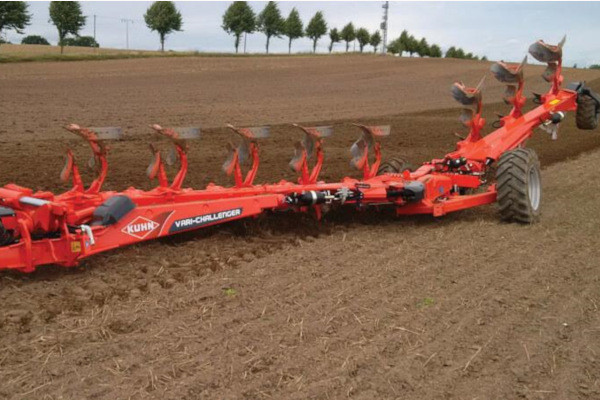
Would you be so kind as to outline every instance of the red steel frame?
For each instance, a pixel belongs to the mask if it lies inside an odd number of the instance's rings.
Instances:
[[[68,267],[77,265],[84,258],[116,248],[189,230],[258,215],[264,211],[291,209],[306,211],[313,207],[320,216],[320,204],[298,203],[291,201],[304,194],[308,196],[324,196],[326,202],[357,204],[362,206],[387,204],[396,208],[398,214],[430,214],[437,216],[464,209],[492,203],[497,199],[495,185],[485,186],[484,173],[506,151],[522,146],[537,127],[546,122],[556,113],[577,110],[577,92],[559,87],[562,80],[559,64],[551,91],[541,97],[541,105],[524,114],[520,111],[524,101],[521,84],[511,114],[502,118],[501,127],[481,139],[479,132],[485,122],[481,117],[480,95],[474,116],[467,124],[471,130],[469,136],[458,143],[456,151],[424,164],[414,172],[375,175],[381,159],[377,137],[381,135],[379,127],[360,126],[367,140],[362,148],[363,154],[355,160],[355,166],[363,171],[363,179],[345,178],[335,184],[317,181],[323,160],[321,140],[317,141],[317,157],[310,173],[306,153],[298,159],[300,176],[298,183],[284,181],[274,184],[253,184],[259,163],[258,143],[247,130],[232,128],[247,140],[253,164],[243,179],[239,151],[234,149],[228,166],[235,179],[235,187],[225,187],[209,184],[203,191],[182,187],[187,169],[187,145],[175,131],[154,126],[155,130],[174,141],[181,168],[170,185],[167,180],[160,153],[153,148],[155,159],[148,171],[150,178],[158,178],[158,187],[148,191],[131,188],[121,192],[100,191],[108,170],[107,148],[92,130],[73,125],[67,128],[89,142],[99,167],[99,174],[88,188],[84,187],[72,154],[68,151],[66,168],[60,176],[65,179],[72,175],[73,189],[58,195],[48,192],[36,192],[12,183],[0,188],[0,206],[14,210],[15,216],[2,218],[3,226],[15,234],[15,241],[0,248],[0,269],[30,272],[40,265],[53,264]],[[114,224],[106,226],[91,224],[93,213],[105,201],[117,195],[129,197],[136,207]],[[421,199],[413,201],[399,194],[416,183],[425,189]],[[472,95],[477,89],[462,88]],[[451,162],[461,160],[454,167]]]

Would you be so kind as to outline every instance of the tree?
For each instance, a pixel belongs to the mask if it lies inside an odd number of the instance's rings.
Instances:
[[[237,54],[238,52],[241,35],[245,33],[254,33],[256,25],[255,15],[251,7],[247,3],[246,1],[234,1],[228,8],[223,16],[222,28],[229,34],[234,34],[235,38],[235,49]]]
[[[334,28],[329,31],[330,44],[329,47],[329,53],[331,53],[333,48],[334,44],[340,42],[341,39],[340,34],[337,29],[338,28]]]
[[[269,48],[270,38],[273,36],[280,37],[284,30],[284,26],[285,22],[282,18],[276,2],[272,1],[269,1],[263,10],[258,16],[256,21],[257,29],[265,34],[267,39],[266,42],[266,53],[269,54]]]
[[[356,32],[356,38],[359,44],[360,51],[362,54],[365,45],[369,44],[371,35],[370,34],[367,29],[363,28],[359,28]]]
[[[420,57],[429,56],[430,50],[429,45],[426,39],[422,38],[418,43],[416,47],[416,51],[419,55]]]
[[[404,50],[400,37],[390,42],[387,48],[387,52],[391,53],[392,54],[399,54],[401,55]]]
[[[462,48],[458,48],[455,53],[455,58],[462,59],[466,58],[465,57],[465,54],[463,49]]]
[[[410,35],[407,40],[405,44],[404,43],[405,50],[409,52],[410,57],[412,57],[413,53],[415,53],[418,51],[418,47],[419,43],[416,38],[412,35]]]
[[[438,58],[442,57],[442,52],[441,48],[437,45],[436,44],[432,44],[429,49],[429,56],[434,58]]]
[[[50,45],[50,44],[44,37],[37,35],[29,35],[22,39],[21,44],[40,45]]]
[[[400,37],[398,38],[399,44],[402,48],[402,51],[407,51],[410,46],[410,36],[407,30],[403,30],[401,33]]]
[[[306,28],[306,36],[313,41],[313,52],[316,52],[316,48],[317,42],[321,37],[327,33],[327,24],[324,19],[323,13],[320,11],[318,11],[309,22]]]
[[[446,50],[445,58],[456,58],[456,49],[453,45],[452,47],[448,48],[447,52]]]
[[[487,55],[486,57],[485,55],[481,57],[481,61],[488,61]]]
[[[376,53],[378,48],[381,43],[382,39],[379,31],[375,31],[372,35],[370,39],[370,43],[369,43],[374,49],[374,53]]]
[[[3,30],[13,30],[22,35],[24,27],[30,24],[31,16],[28,12],[28,6],[26,2],[20,1],[0,1],[0,43],[2,43],[1,38]]]
[[[284,23],[284,35],[289,38],[288,52],[291,54],[291,48],[293,40],[302,37],[304,33],[303,24],[300,18],[300,16],[295,6],[291,11]]]
[[[349,48],[349,44],[356,39],[356,34],[354,26],[351,22],[346,25],[345,25],[340,33],[341,39],[345,41],[346,43],[346,52],[348,52]]]
[[[100,47],[99,45],[93,37],[89,36],[79,36],[81,37],[71,38],[66,38],[63,42],[64,46],[68,46],[89,47]]]
[[[174,3],[170,1],[156,1],[149,7],[144,15],[144,19],[147,26],[151,31],[155,31],[159,33],[161,46],[161,51],[164,51],[165,36],[175,31],[182,31],[182,15],[176,8]]]
[[[67,35],[70,34],[78,36],[80,30],[85,26],[86,18],[82,12],[80,3],[76,1],[51,1],[49,8],[50,20],[57,27],[59,38],[59,45],[61,48],[61,55],[64,50],[64,41]]]

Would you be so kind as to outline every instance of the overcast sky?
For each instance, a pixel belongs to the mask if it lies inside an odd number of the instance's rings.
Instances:
[[[426,37],[429,43],[438,43],[444,50],[453,44],[477,55],[486,55],[491,59],[519,60],[533,41],[541,38],[555,44],[566,33],[565,64],[569,66],[575,63],[582,66],[600,62],[600,2],[398,2],[390,1],[389,36],[393,40],[404,29],[418,37]],[[129,26],[129,48],[155,50],[159,48],[158,35],[147,28],[143,20],[143,14],[151,2],[118,2],[86,1],[81,3],[89,22],[80,34],[93,36],[93,15],[96,14],[96,37],[102,47],[126,48],[126,26],[122,19],[129,19],[133,21]],[[175,2],[183,17],[183,30],[167,37],[166,48],[176,50],[194,50],[214,52],[232,52],[234,40],[221,29],[222,15],[231,2]],[[283,1],[278,3],[284,17],[296,6],[305,24],[319,10],[323,11],[329,26],[340,28],[350,20],[358,27],[364,27],[371,31],[378,29],[382,16],[381,1],[352,2]],[[40,34],[55,44],[58,39],[57,31],[48,21],[48,2],[29,2],[33,19],[25,34]],[[259,32],[247,37],[247,52],[264,52],[265,36]],[[271,52],[287,52],[287,40],[283,38],[271,40]],[[293,51],[311,51],[311,42],[307,38],[294,41]],[[323,36],[318,45],[318,51],[327,52],[328,38]],[[249,2],[257,14],[264,8],[266,2]],[[19,43],[22,37],[11,31],[6,35],[11,42]],[[343,51],[343,44],[337,44],[337,51]]]

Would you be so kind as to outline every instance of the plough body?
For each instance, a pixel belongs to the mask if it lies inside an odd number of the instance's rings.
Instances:
[[[319,182],[318,177],[324,159],[323,142],[331,133],[331,127],[300,127],[306,139],[296,145],[296,153],[289,166],[299,173],[298,183],[283,181],[273,184],[254,184],[259,162],[259,141],[268,134],[268,128],[239,128],[228,126],[242,139],[239,145],[229,144],[229,157],[223,166],[224,171],[234,177],[234,187],[224,187],[211,184],[201,191],[182,187],[186,173],[188,140],[199,137],[198,129],[166,129],[154,124],[152,129],[173,141],[175,157],[163,158],[159,150],[151,146],[153,160],[147,171],[149,177],[159,181],[157,188],[147,191],[130,188],[122,192],[100,191],[108,170],[106,140],[120,137],[119,129],[88,129],[73,125],[66,128],[89,142],[93,152],[93,164],[98,170],[97,177],[88,188],[84,187],[72,153],[68,150],[66,166],[61,175],[62,180],[73,179],[73,189],[58,195],[48,192],[37,192],[12,184],[0,188],[0,268],[31,272],[39,265],[54,264],[69,267],[92,255],[135,243],[258,215],[267,210],[315,211],[319,218],[324,204],[347,204],[363,207],[385,205],[395,207],[398,215],[429,214],[437,216],[472,207],[493,203],[497,196],[496,184],[486,181],[486,173],[506,152],[522,147],[536,127],[560,124],[566,112],[577,110],[579,98],[584,92],[598,100],[582,83],[561,89],[561,47],[549,46],[540,41],[529,48],[533,56],[550,64],[544,76],[553,86],[547,94],[535,96],[539,106],[523,114],[523,63],[517,67],[498,62],[491,70],[497,78],[509,85],[504,100],[513,107],[511,112],[497,121],[497,130],[482,138],[480,133],[486,121],[481,117],[481,87],[469,88],[460,83],[453,85],[452,94],[465,108],[460,119],[469,130],[468,136],[457,144],[457,149],[442,158],[429,161],[414,171],[405,170],[378,174],[381,158],[379,139],[389,134],[389,127],[357,125],[363,135],[352,147],[352,165],[363,172],[362,179],[349,178],[333,183]],[[167,178],[163,162],[173,162],[179,160],[180,170],[170,184]],[[247,160],[252,165],[244,175],[242,169]]]

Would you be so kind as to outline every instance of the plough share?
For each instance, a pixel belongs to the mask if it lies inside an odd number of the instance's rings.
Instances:
[[[430,214],[437,216],[472,207],[498,202],[501,217],[505,220],[530,223],[539,217],[541,194],[539,163],[534,151],[524,146],[537,127],[543,128],[555,138],[566,111],[576,111],[577,126],[582,129],[596,129],[600,109],[600,98],[582,83],[573,83],[562,89],[561,63],[564,40],[556,47],[538,40],[528,51],[536,60],[549,64],[543,76],[552,86],[546,94],[534,94],[535,108],[524,114],[523,74],[526,58],[519,66],[496,62],[491,69],[493,75],[508,86],[503,100],[513,108],[492,125],[497,129],[482,138],[481,132],[486,120],[482,116],[482,85],[472,88],[456,82],[452,87],[452,96],[464,106],[460,119],[469,130],[465,138],[458,142],[456,150],[439,159],[431,160],[413,171],[399,158],[381,163],[380,138],[390,134],[390,127],[356,125],[363,135],[351,148],[353,166],[362,172],[362,179],[346,178],[334,183],[320,182],[319,175],[324,158],[323,142],[333,133],[329,126],[307,127],[296,125],[304,134],[304,140],[296,144],[295,154],[289,166],[299,174],[297,182],[282,181],[274,184],[254,184],[259,164],[259,142],[269,134],[268,127],[240,128],[229,126],[239,137],[239,142],[228,146],[229,156],[222,169],[235,180],[231,188],[210,184],[205,189],[197,190],[183,187],[188,165],[187,154],[189,141],[200,137],[199,128],[170,129],[152,124],[151,129],[172,141],[173,151],[166,157],[151,144],[152,160],[146,174],[159,182],[154,189],[147,191],[132,188],[119,192],[101,190],[108,171],[107,141],[121,137],[120,128],[88,128],[72,125],[65,128],[87,140],[94,154],[89,164],[97,170],[97,176],[89,186],[84,185],[72,152],[68,151],[61,179],[72,181],[72,188],[61,194],[36,192],[12,183],[0,188],[0,269],[30,272],[40,265],[76,266],[83,258],[119,247],[178,233],[258,215],[267,210],[315,211],[319,218],[324,205],[353,205],[361,208],[386,205],[395,208],[397,215]],[[172,164],[179,161],[179,171],[169,183],[164,164]],[[489,179],[490,171],[495,171],[496,179]]]

